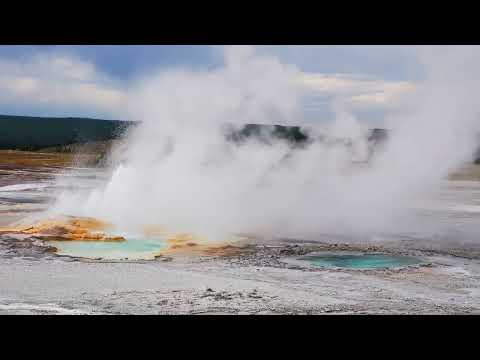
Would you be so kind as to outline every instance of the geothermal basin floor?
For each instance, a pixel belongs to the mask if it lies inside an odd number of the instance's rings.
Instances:
[[[283,259],[298,258],[295,254],[302,251],[304,245],[256,246],[256,250],[244,256],[215,257],[172,257],[142,262],[123,262],[89,261],[59,257],[52,254],[42,257],[2,257],[0,263],[0,314],[476,314],[480,313],[480,261],[447,255],[432,254],[424,257],[428,265],[394,270],[373,270],[369,271],[302,268]]]
[[[477,235],[480,216],[480,182],[476,181],[453,181],[425,207],[418,221],[424,227],[430,226],[437,233],[445,234],[445,239],[440,239],[426,231],[421,237],[424,241],[414,238],[402,242],[388,244],[384,241],[374,240],[375,245],[383,244],[383,248],[374,250],[386,251],[393,255],[409,255],[423,258],[424,265],[390,270],[379,269],[370,271],[314,268],[297,260],[317,250],[372,250],[370,245],[353,247],[342,245],[345,241],[328,236],[312,244],[291,240],[267,239],[254,241],[250,251],[232,256],[169,256],[150,261],[129,261],[123,262],[86,260],[57,256],[35,242],[0,235],[0,314],[476,314],[480,313],[480,248]],[[43,210],[60,187],[87,186],[102,180],[102,172],[96,169],[77,169],[71,173],[57,173],[65,165],[60,155],[42,154],[36,161],[31,153],[5,152],[0,157],[2,165],[0,173],[0,226],[4,226]],[[322,240],[329,240],[329,245],[320,245]]]

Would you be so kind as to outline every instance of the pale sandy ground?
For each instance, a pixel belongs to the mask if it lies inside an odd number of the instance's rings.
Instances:
[[[251,256],[248,262],[239,257],[231,258],[175,258],[170,261],[160,261],[140,263],[110,263],[73,261],[52,256],[43,259],[3,258],[0,262],[0,314],[324,314],[480,314],[480,261],[450,256],[432,256],[424,258],[433,265],[395,271],[349,271],[300,269],[283,263],[277,252],[267,255],[271,251],[266,248],[261,256]],[[272,261],[264,260],[270,257],[276,257]]]

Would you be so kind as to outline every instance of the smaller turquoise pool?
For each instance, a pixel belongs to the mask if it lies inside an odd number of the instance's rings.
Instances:
[[[125,241],[121,242],[80,241],[49,241],[48,244],[57,248],[57,254],[70,256],[95,259],[116,260],[150,260],[154,259],[158,252],[167,246],[165,242],[157,239],[130,238]]]
[[[320,255],[308,255],[299,259],[300,260],[308,261],[311,265],[321,267],[337,268],[360,269],[370,269],[393,268],[419,264],[422,262],[420,259],[408,256],[401,256],[382,254],[322,254]]]

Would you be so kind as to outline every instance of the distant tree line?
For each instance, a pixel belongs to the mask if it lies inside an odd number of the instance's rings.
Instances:
[[[88,148],[77,145],[80,144],[97,143],[91,149],[102,153],[102,147],[99,143],[117,139],[122,136],[129,127],[133,126],[137,122],[112,120],[106,120],[83,118],[53,118],[0,115],[0,149],[9,149],[31,151],[44,150],[58,152],[73,152],[82,151]],[[257,124],[247,124],[237,130],[229,126],[226,135],[227,140],[240,143],[253,138],[263,142],[270,142],[274,140],[286,141],[294,147],[302,147],[313,141],[305,130],[298,126],[267,125]],[[368,140],[374,143],[378,143],[386,138],[386,129],[373,129],[370,134]],[[315,141],[322,141],[322,136],[320,138]],[[346,139],[336,139],[340,141]]]
[[[111,140],[120,137],[133,122],[120,121],[114,120],[99,120],[84,118],[52,118],[0,115],[0,149],[11,149],[29,151],[33,151],[50,147],[64,147],[63,151],[68,151],[69,145],[74,144]]]
[[[0,149],[5,149],[29,151],[35,151],[48,148],[52,151],[65,152],[75,152],[80,148],[74,144],[84,144],[114,140],[122,136],[128,128],[139,123],[130,121],[108,120],[69,117],[65,118],[55,118],[0,115]],[[225,135],[228,140],[240,143],[253,138],[265,142],[270,142],[274,139],[288,142],[294,147],[303,147],[314,141],[308,134],[306,130],[298,126],[267,125],[257,124],[247,124],[238,130],[229,129]],[[386,141],[388,137],[388,133],[386,129],[375,128],[370,130],[367,141],[375,148]],[[480,164],[480,146],[474,153],[473,160],[476,164]],[[93,150],[101,152],[104,147],[96,145]],[[322,141],[323,137],[321,137],[316,141]]]

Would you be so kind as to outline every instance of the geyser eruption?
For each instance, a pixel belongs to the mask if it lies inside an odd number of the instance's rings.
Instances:
[[[349,148],[315,142],[304,148],[294,150],[285,142],[272,139],[268,144],[253,140],[238,144],[225,140],[225,124],[240,127],[248,123],[279,124],[302,124],[301,100],[305,90],[298,80],[301,73],[296,67],[282,63],[277,58],[257,55],[252,48],[234,46],[225,48],[225,63],[222,67],[206,71],[177,70],[161,72],[131,87],[127,111],[131,118],[143,121],[127,137],[125,154],[112,154],[113,169],[110,181],[88,192],[66,192],[60,195],[51,213],[95,217],[125,228],[136,228],[147,225],[163,226],[173,231],[189,232],[221,240],[230,234],[239,233],[308,237],[327,232],[360,233],[410,227],[408,219],[412,206],[441,182],[450,170],[469,159],[480,123],[476,119],[478,104],[475,97],[480,84],[477,67],[479,56],[478,48],[427,48],[418,50],[419,58],[425,66],[425,77],[403,101],[401,111],[385,119],[386,126],[392,130],[388,146],[366,166],[354,166]],[[366,149],[365,126],[342,106],[335,102],[336,120],[323,126],[356,140],[356,149]]]

